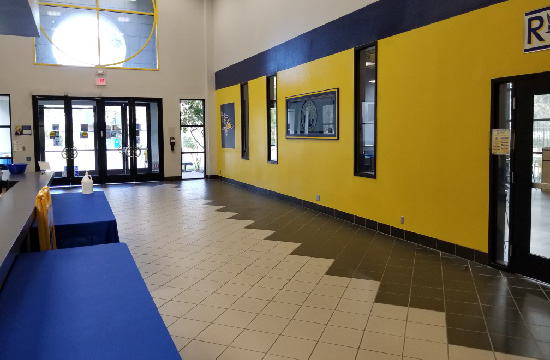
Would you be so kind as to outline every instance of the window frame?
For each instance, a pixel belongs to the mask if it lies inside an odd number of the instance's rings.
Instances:
[[[240,84],[241,102],[241,158],[245,160],[249,160],[249,89],[248,82]]]
[[[355,97],[354,102],[355,108],[354,131],[354,176],[376,179],[377,161],[377,149],[378,145],[377,136],[378,115],[377,112],[378,106],[377,102],[378,92],[378,46],[376,40],[375,42],[360,46],[355,48],[354,57],[354,79]],[[361,137],[363,129],[362,116],[361,91],[360,66],[361,52],[374,46],[375,54],[375,79],[374,102],[374,119],[373,150],[374,158],[372,171],[359,171],[359,151],[363,146],[361,142]]]
[[[266,105],[267,111],[267,162],[273,164],[278,164],[278,127],[277,104],[277,73],[266,76]],[[276,158],[274,161],[272,158],[271,143],[271,109],[275,108],[275,132],[276,136],[275,141],[275,153]],[[274,87],[275,91],[274,96],[275,100],[271,100],[270,96],[271,94],[270,79],[274,79]]]
[[[0,94],[0,97],[7,97],[8,104],[8,108],[9,124],[7,125],[0,125],[0,128],[4,129],[8,129],[9,133],[10,155],[10,157],[4,157],[0,158],[1,160],[9,159],[11,164],[12,162],[13,164],[13,131],[12,127],[11,104],[11,96],[8,94]]]

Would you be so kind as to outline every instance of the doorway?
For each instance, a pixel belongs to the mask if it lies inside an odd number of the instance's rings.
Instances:
[[[181,160],[182,180],[197,179],[201,179],[205,178],[205,163],[206,159],[205,140],[205,99],[182,100],[180,102],[180,116],[181,152]]]
[[[508,79],[494,83],[495,105],[493,129],[509,130],[511,142],[510,150],[507,154],[492,155],[492,243],[492,254],[494,263],[508,268],[512,271],[550,283],[550,74],[542,74]]]
[[[48,161],[54,174],[52,185],[79,185],[82,177],[87,171],[93,177],[95,183],[118,182],[153,181],[163,180],[162,152],[162,105],[160,99],[115,98],[77,98],[67,97],[33,96],[33,101],[35,128],[40,130],[35,135],[35,157],[37,161]]]

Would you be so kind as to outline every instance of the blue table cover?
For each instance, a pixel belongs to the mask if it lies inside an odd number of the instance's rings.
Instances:
[[[58,249],[119,242],[117,226],[116,220],[105,194],[101,192],[96,191],[91,194],[74,193],[52,194],[52,201],[54,222],[57,242]]]
[[[181,358],[125,243],[21,254],[17,257],[0,294],[0,359],[13,360],[99,360],[120,359],[145,360],[157,359],[169,360]]]

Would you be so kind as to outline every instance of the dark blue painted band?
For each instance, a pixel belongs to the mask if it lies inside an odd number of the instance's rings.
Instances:
[[[528,16],[539,13],[541,12],[550,10],[550,7],[546,7],[546,8],[539,9],[525,13],[525,16]]]
[[[550,48],[550,45],[541,45],[543,46],[534,47],[529,49],[525,49],[524,52],[525,53],[533,52],[542,50]]]
[[[219,71],[215,75],[216,89],[220,89],[284,70],[355,47],[371,43],[375,41],[408,31],[472,11],[509,0],[473,0],[445,1],[443,5],[441,0],[379,0],[379,1],[312,30],[286,42]]]

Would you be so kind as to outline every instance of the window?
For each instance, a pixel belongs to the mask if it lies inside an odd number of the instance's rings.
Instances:
[[[180,100],[181,145],[182,149],[182,179],[196,179],[205,177],[205,129],[204,114],[205,104],[204,100]]]
[[[245,84],[241,84],[241,153],[242,159],[249,160],[249,114],[248,91],[248,83],[243,83]]]
[[[267,125],[268,132],[267,136],[268,142],[268,162],[277,163],[277,75],[267,76],[267,108],[268,112],[267,114],[268,118]]]
[[[13,159],[12,155],[11,134],[10,102],[9,95],[0,95],[0,164],[11,164]]]
[[[156,35],[157,23],[156,0],[113,1],[109,0],[45,0],[40,3],[40,10],[41,36],[35,39],[35,64],[64,65],[90,67],[105,67],[143,69],[158,69]]]
[[[376,160],[376,77],[376,45],[356,50],[356,62],[355,66],[356,70],[356,115],[355,120],[356,124],[355,157],[355,175],[376,178]]]

